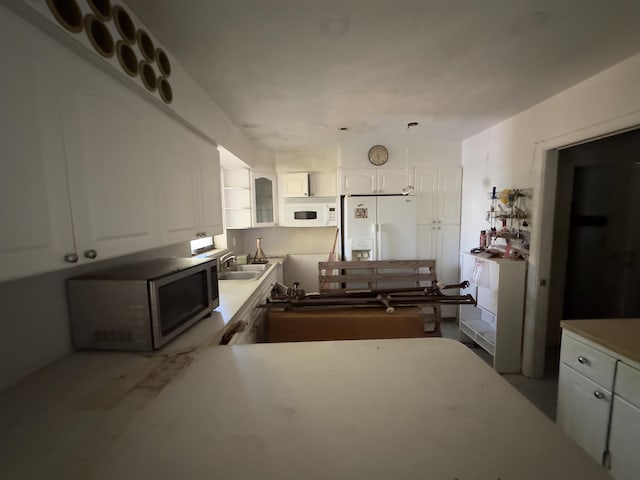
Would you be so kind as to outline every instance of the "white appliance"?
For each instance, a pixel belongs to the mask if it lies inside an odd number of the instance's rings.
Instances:
[[[342,213],[343,231],[343,251],[344,259],[348,261],[385,260],[407,260],[416,258],[416,237],[417,233],[416,218],[416,199],[412,196],[387,195],[379,196],[345,196]]]
[[[296,227],[313,227],[332,226],[337,225],[337,211],[335,203],[327,203],[309,202],[307,203],[285,203],[283,206],[283,217],[280,222],[281,226]]]

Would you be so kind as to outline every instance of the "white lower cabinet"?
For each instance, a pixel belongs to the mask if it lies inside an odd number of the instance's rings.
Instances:
[[[617,480],[636,480],[640,479],[640,406],[635,406],[616,395],[614,397],[610,431],[609,448],[610,455],[609,462],[611,475]]]
[[[477,305],[461,305],[459,312],[460,339],[473,341],[493,356],[493,368],[500,373],[516,373],[521,371],[522,341],[526,271],[527,265],[525,261],[498,258],[486,259],[465,253],[462,256],[462,270],[460,279],[471,282],[470,288],[462,290],[463,294],[470,293],[477,301]]]
[[[606,446],[607,429],[611,402],[611,392],[564,364],[561,364],[559,373],[557,421],[565,433],[569,436],[589,454],[598,463],[602,462]]]
[[[240,321],[245,321],[245,326],[243,331],[235,333],[230,340],[228,345],[232,345],[247,344],[263,342],[266,336],[266,328],[265,323],[267,315],[267,309],[258,307],[267,301],[278,277],[278,266],[276,266],[262,281],[260,286],[240,309],[235,317]]]
[[[636,480],[640,478],[640,365],[633,361],[572,332],[563,329],[558,392],[557,425],[597,462],[604,466],[616,480]]]
[[[459,248],[460,226],[457,224],[448,225],[445,224],[441,225],[417,225],[417,254],[419,259],[436,259],[436,273],[438,281],[447,284],[454,284],[458,283],[459,273]],[[457,306],[453,305],[442,305],[442,317],[457,317]]]
[[[618,480],[635,480],[640,479],[640,365],[636,365],[638,369],[619,361],[616,375],[615,392],[611,417],[609,448],[609,458],[608,462],[612,476]]]

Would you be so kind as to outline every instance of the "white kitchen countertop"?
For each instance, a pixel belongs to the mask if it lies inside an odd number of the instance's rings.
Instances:
[[[92,480],[165,479],[392,479],[526,480],[579,478],[583,480],[610,478],[546,417],[462,344],[444,338],[242,345],[199,349],[190,352],[162,357],[127,354],[82,353],[50,367],[0,395],[0,464],[3,478],[88,479]]]

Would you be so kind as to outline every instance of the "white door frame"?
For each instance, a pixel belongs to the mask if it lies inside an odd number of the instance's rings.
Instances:
[[[538,141],[534,145],[534,167],[537,172],[537,183],[532,204],[532,230],[527,280],[526,300],[523,343],[522,373],[527,377],[539,378],[544,375],[546,342],[549,274],[551,267],[551,254],[553,234],[553,217],[557,179],[558,149],[617,134],[640,126],[640,110],[620,116],[555,137]]]

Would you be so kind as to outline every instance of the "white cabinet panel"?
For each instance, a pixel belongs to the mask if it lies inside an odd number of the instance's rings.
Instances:
[[[462,174],[461,168],[438,168],[438,188],[440,201],[438,219],[443,223],[460,224],[461,208]]]
[[[601,463],[606,446],[608,421],[611,398],[611,392],[580,374],[565,364],[561,364],[559,373],[557,422],[560,427],[597,462]]]
[[[8,41],[0,36],[0,57],[2,64],[0,71],[0,86],[3,96],[0,106],[2,158],[0,164],[0,281],[64,267],[66,254],[75,254],[71,216],[66,178],[66,169],[56,87],[51,73],[55,67],[55,58],[47,59],[47,51]]]
[[[415,171],[416,195],[418,199],[418,222],[424,224],[442,223],[455,224],[460,224],[461,196],[461,188],[462,170],[457,167],[416,167]]]
[[[298,172],[296,173],[288,173],[282,174],[282,180],[281,184],[283,188],[282,196],[286,198],[292,198],[309,197],[309,174],[306,172]]]
[[[636,480],[640,478],[640,409],[616,395],[614,397],[611,421],[609,445],[610,459],[610,473],[617,480]]]
[[[562,339],[561,362],[569,366],[575,370],[608,389],[612,389],[613,385],[615,365],[615,358],[572,337],[564,335]]]
[[[345,169],[341,171],[340,182],[340,193],[345,195],[358,194],[371,194],[376,193],[377,187],[377,175],[375,170],[371,169],[367,169],[349,170]]]
[[[163,122],[156,122],[156,127],[151,135],[152,160],[158,175],[159,188],[160,226],[163,243],[173,243],[193,239],[196,235],[197,228],[196,211],[196,181],[194,156],[193,152],[194,146],[188,142],[185,134],[179,126],[173,124],[168,120]]]
[[[440,203],[438,196],[438,170],[435,168],[427,168],[419,167],[415,169],[416,185],[416,196],[418,200],[418,223],[423,224],[435,224],[440,215],[438,210]]]
[[[400,194],[402,190],[413,183],[412,180],[411,172],[404,168],[363,168],[361,169],[342,169],[340,172],[340,193],[344,195],[353,195],[362,194],[366,195],[375,194]]]
[[[151,156],[151,147],[147,130],[151,107],[143,108],[142,101],[130,91],[90,68],[82,69],[78,66],[74,78],[63,77],[63,120],[75,238],[81,258],[93,250],[101,259],[154,247],[159,244],[156,216],[156,183]],[[77,78],[83,77],[82,86]]]
[[[251,181],[250,170],[247,168],[235,168],[231,169],[223,169],[222,173],[223,179],[224,222],[226,229],[242,229],[251,228],[252,224],[251,193]]]
[[[258,172],[252,172],[252,192],[253,202],[252,206],[253,214],[253,227],[275,226],[277,222],[277,200],[276,175],[270,173]]]
[[[634,405],[640,408],[640,370],[629,366],[623,363],[618,363],[615,386],[616,394],[620,396]]]
[[[198,167],[195,172],[198,176],[200,192],[200,198],[199,231],[209,236],[223,233],[222,206],[220,172],[220,161],[219,152],[216,147],[202,140],[199,146],[200,153],[198,157]]]
[[[403,189],[412,184],[411,175],[407,169],[402,168],[400,169],[379,169],[377,172],[377,194],[397,194],[401,193]]]
[[[436,259],[436,272],[438,281],[447,284],[451,284],[458,283],[459,273],[459,243],[460,229],[459,225],[417,225],[417,254],[419,259]],[[442,305],[442,317],[457,317],[457,307],[453,305]]]
[[[309,177],[310,192],[309,193],[311,197],[336,197],[337,193],[336,175],[336,171],[328,171],[324,172],[310,172]]]
[[[512,373],[519,372],[521,368],[521,353],[524,307],[524,288],[526,276],[526,262],[507,259],[483,259],[464,253],[462,257],[462,273],[460,280],[471,281],[471,287],[462,293],[471,293],[477,300],[477,307],[465,305],[460,307],[460,329],[461,337],[466,336],[477,342],[480,346],[493,355],[493,368],[500,373]],[[477,276],[478,268],[482,269],[482,273]],[[482,280],[482,287],[477,283]]]
[[[424,225],[418,225],[418,234],[417,251],[419,259],[436,259],[436,270],[438,281],[450,284],[458,283],[459,273],[459,255],[458,246],[460,229],[458,225],[444,225],[440,226]]]

